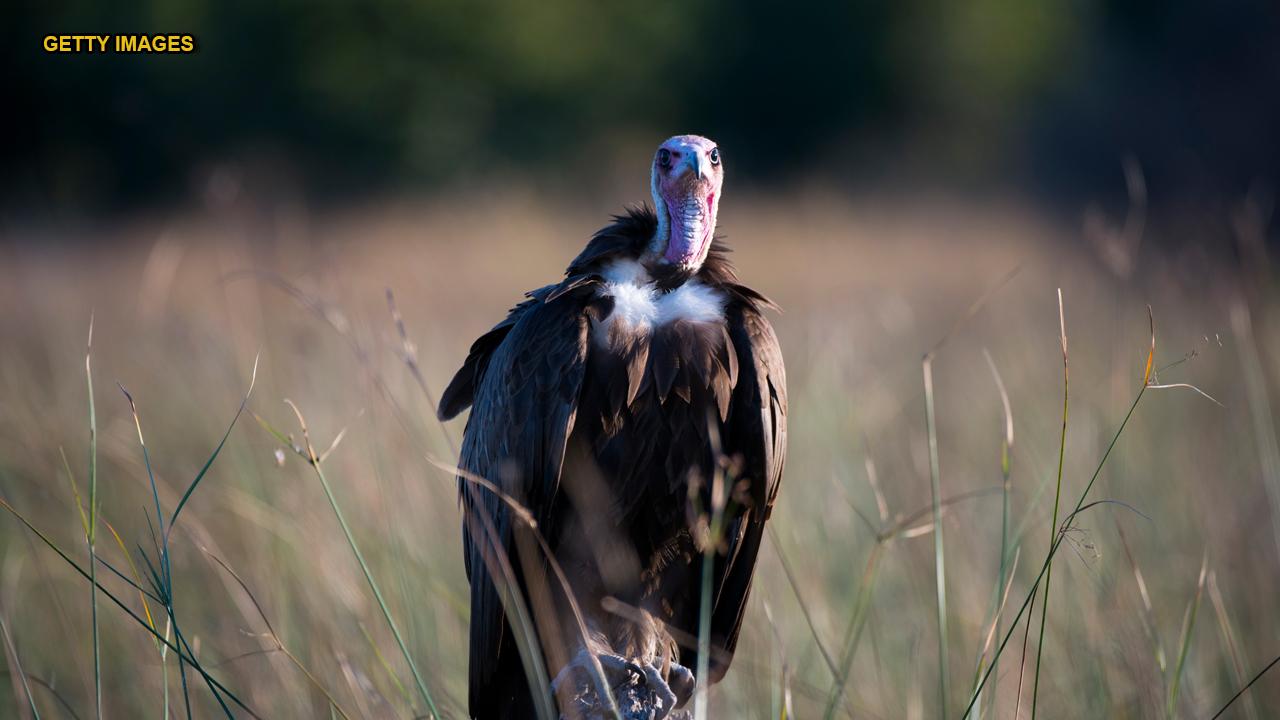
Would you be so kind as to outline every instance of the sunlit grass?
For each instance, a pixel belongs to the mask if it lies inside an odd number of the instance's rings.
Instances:
[[[1275,357],[1280,340],[1269,295],[1245,295],[1241,269],[1219,256],[1188,273],[1159,257],[1127,279],[1108,275],[1067,231],[969,216],[939,226],[830,205],[797,230],[775,205],[747,203],[723,218],[744,280],[787,308],[774,318],[788,359],[791,403],[788,464],[733,669],[700,705],[709,717],[1013,717],[1016,706],[1049,717],[1096,713],[1132,717],[1208,717],[1252,681],[1230,712],[1268,718],[1280,705],[1280,679],[1261,672],[1280,651],[1272,600],[1280,591],[1273,527]],[[0,713],[94,716],[131,717],[275,717],[462,717],[466,698],[466,597],[456,482],[448,471],[462,426],[435,423],[430,395],[462,359],[466,346],[527,289],[552,280],[595,223],[591,214],[543,215],[524,205],[498,203],[481,212],[383,222],[374,214],[314,223],[315,238],[279,237],[269,250],[229,241],[215,228],[172,232],[189,240],[172,284],[147,274],[149,244],[44,257],[33,251],[0,268],[4,291],[22,299],[0,309],[0,475],[0,604],[12,690],[0,696]],[[308,435],[343,439],[322,449],[230,420],[236,401],[273,429],[295,421],[284,397],[307,409]],[[1065,420],[1062,354],[1054,287],[1063,287],[1072,324],[1070,417]],[[85,382],[129,387],[130,399],[104,392],[89,411]],[[89,312],[96,318],[91,365],[78,366]],[[1148,301],[1161,327],[1159,349],[1146,337]],[[288,285],[234,275],[245,268],[273,274]],[[1184,382],[1202,389],[1222,404],[1174,388]],[[396,289],[397,310],[388,313],[386,288]],[[1026,684],[1017,660],[1026,636]]]

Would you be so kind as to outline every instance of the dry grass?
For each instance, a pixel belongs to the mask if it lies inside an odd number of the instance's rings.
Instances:
[[[1072,517],[1055,561],[1036,704],[1045,717],[1207,717],[1280,652],[1280,488],[1274,419],[1280,314],[1262,262],[1238,269],[1230,235],[1170,255],[1149,238],[1127,264],[1113,261],[1134,244],[1105,246],[1014,207],[961,208],[934,202],[800,200],[788,203],[738,197],[721,218],[744,279],[786,308],[774,321],[787,354],[791,409],[787,473],[735,668],[711,693],[711,717],[839,716],[882,717],[939,716],[940,669],[946,671],[947,716],[957,718],[1005,634],[1014,634],[979,703],[1002,718],[1030,712],[1032,678],[1020,679],[1017,647],[1027,626],[1013,623],[1049,548],[1062,425],[1062,359],[1055,288],[1063,288],[1072,382],[1061,486],[1064,504],[1079,498],[1142,383],[1148,352],[1147,303],[1156,314],[1158,385],[1195,384],[1222,405],[1180,387],[1148,389],[1088,497],[1116,500]],[[349,717],[424,716],[433,701],[445,717],[461,717],[466,690],[466,592],[455,481],[430,460],[451,457],[462,423],[441,428],[404,354],[412,348],[427,390],[441,388],[471,342],[526,290],[552,280],[609,210],[496,195],[312,215],[298,208],[230,207],[85,231],[11,233],[0,259],[0,497],[87,569],[88,549],[77,503],[87,500],[89,438],[83,352],[90,313],[94,314],[98,520],[122,541],[99,534],[94,550],[122,574],[97,572],[101,584],[143,619],[151,612],[154,635],[99,595],[103,717],[183,716],[182,691],[162,608],[129,586],[128,548],[144,582],[156,511],[137,426],[117,381],[133,394],[160,505],[170,515],[227,428],[261,355],[250,411],[284,433],[298,425],[285,397],[305,408],[309,436],[289,443],[321,457],[331,504],[313,466],[252,420],[237,424],[171,533],[172,605],[190,655],[261,717],[323,717],[331,704]],[[90,586],[11,514],[0,518],[0,603],[11,682],[4,713],[30,713],[28,693],[43,717],[95,715]],[[1231,710],[1263,718],[1280,710],[1280,677],[1266,675]],[[936,500],[919,360],[930,348],[936,442]],[[214,693],[186,668],[195,716],[220,715]],[[385,290],[392,289],[414,348],[406,347],[387,308]],[[945,544],[945,604],[935,584],[935,560]],[[388,617],[422,676],[419,690]],[[949,655],[939,658],[939,607]],[[1035,672],[1035,631],[1024,671]],[[1214,613],[1199,607],[1206,584]]]

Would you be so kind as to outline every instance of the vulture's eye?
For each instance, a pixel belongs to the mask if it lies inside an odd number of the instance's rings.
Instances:
[[[718,148],[714,148],[710,151],[709,158],[712,165],[720,165],[720,154]]]
[[[659,150],[658,157],[658,162],[661,168],[669,168],[671,165],[671,154],[669,150],[663,148]]]

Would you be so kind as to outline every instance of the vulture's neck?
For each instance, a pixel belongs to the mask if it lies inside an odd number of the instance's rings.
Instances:
[[[665,264],[671,266],[667,273],[673,272],[687,277],[698,273],[710,250],[716,226],[718,203],[714,196],[705,202],[691,197],[677,198],[673,206],[660,191],[656,171],[651,178],[651,195],[654,203],[657,225],[646,247],[646,263],[659,274],[665,274],[659,266]],[[677,242],[678,248],[673,249],[672,241]]]
[[[620,261],[629,261],[642,268],[647,284],[651,284],[660,292],[669,292],[694,279],[711,286],[737,285],[736,274],[727,256],[728,250],[719,239],[713,239],[700,267],[682,268],[661,261],[665,245],[664,224],[665,208],[652,209],[642,206],[632,208],[614,218],[614,222],[598,231],[583,250],[567,267],[566,274],[569,278],[599,277],[611,266]]]

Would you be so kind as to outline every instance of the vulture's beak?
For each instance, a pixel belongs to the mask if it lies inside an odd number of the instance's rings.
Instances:
[[[689,154],[689,164],[693,173],[698,180],[702,180],[707,173],[704,171],[703,164],[704,160],[700,152],[694,151]]]

